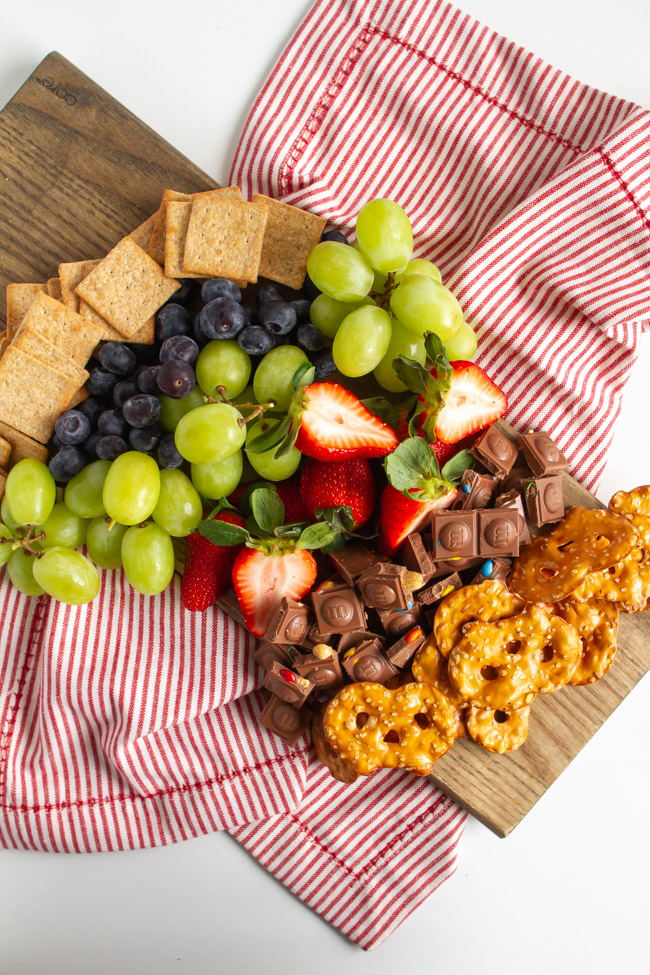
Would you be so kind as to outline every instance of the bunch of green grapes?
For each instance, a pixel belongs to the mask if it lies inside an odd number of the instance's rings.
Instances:
[[[307,264],[309,276],[322,293],[311,305],[311,321],[325,335],[333,340],[332,352],[337,369],[346,376],[357,377],[373,372],[378,384],[390,391],[402,391],[406,388],[396,375],[392,363],[400,355],[425,363],[424,336],[427,331],[435,332],[444,343],[450,360],[471,359],[476,350],[476,338],[471,326],[464,321],[461,306],[449,289],[442,284],[440,272],[431,262],[413,257],[413,233],[407,213],[396,203],[386,199],[375,199],[363,205],[356,222],[357,248],[334,241],[323,241],[312,249]]]

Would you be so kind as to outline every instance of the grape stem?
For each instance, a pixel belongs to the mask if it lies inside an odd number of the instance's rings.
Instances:
[[[260,404],[247,403],[239,404],[233,404],[227,396],[226,386],[218,385],[215,390],[219,395],[220,399],[215,399],[211,397],[205,397],[206,402],[209,404],[219,403],[223,402],[238,410],[246,409],[251,411],[247,417],[241,417],[236,421],[240,427],[244,427],[249,421],[262,414],[266,411],[274,408],[276,404],[274,400],[270,400],[268,403]]]
[[[0,544],[11,544],[13,552],[22,547],[28,554],[41,558],[45,554],[32,548],[30,543],[43,540],[47,537],[42,531],[35,535],[32,534],[34,530],[35,526],[31,524],[27,526],[26,533],[22,534],[25,530],[25,526],[19,526],[16,531],[20,533],[17,537],[7,538],[0,538]]]
[[[378,307],[383,309],[389,304],[391,294],[395,287],[395,272],[388,272],[385,288],[383,292],[371,291],[370,296],[375,302]]]

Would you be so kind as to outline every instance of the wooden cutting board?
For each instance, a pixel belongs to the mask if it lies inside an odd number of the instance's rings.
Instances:
[[[55,275],[59,262],[101,257],[123,236],[156,210],[165,187],[190,192],[212,188],[217,184],[56,52],[45,58],[0,114],[0,318],[4,318],[6,284],[13,281],[43,281]],[[432,778],[440,787],[501,837],[506,835],[516,826],[650,667],[650,614],[621,616],[617,658],[609,674],[596,684],[540,697],[533,706],[528,741],[519,751],[507,756],[492,756],[469,741],[459,741],[436,765]],[[565,477],[566,503],[597,507],[600,503],[573,479]],[[220,603],[234,617],[241,620],[237,602],[231,594]]]

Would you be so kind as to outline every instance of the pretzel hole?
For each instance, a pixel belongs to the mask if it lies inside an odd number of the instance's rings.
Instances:
[[[494,667],[488,665],[481,668],[481,676],[487,681],[492,681],[496,679],[498,675],[498,670]]]
[[[505,653],[506,652],[513,654],[519,653],[521,649],[521,641],[511,641],[504,646]]]
[[[550,568],[552,567],[542,566],[539,570],[539,574],[543,579],[547,580],[551,579],[558,574],[558,569]]]
[[[427,714],[423,713],[418,713],[414,715],[414,722],[422,729],[428,729],[430,726],[430,722]]]
[[[362,729],[366,724],[370,716],[365,712],[360,712],[356,717],[356,725],[358,729]]]
[[[540,654],[540,659],[542,663],[548,662],[553,659],[554,655],[554,650],[550,645],[546,645],[542,650]]]
[[[495,722],[500,723],[505,723],[508,719],[508,715],[505,711],[497,710],[494,714],[494,718]]]
[[[570,540],[558,546],[558,550],[563,551],[573,546],[574,542],[573,540]]]
[[[610,543],[610,539],[603,535],[597,535],[595,541],[595,547],[598,549],[603,549],[607,547]]]
[[[399,744],[400,742],[399,736],[395,730],[389,730],[386,734],[383,739],[384,742],[389,743]]]

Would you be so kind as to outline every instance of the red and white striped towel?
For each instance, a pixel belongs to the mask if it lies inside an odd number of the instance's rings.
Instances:
[[[478,359],[508,392],[512,422],[550,429],[571,459],[574,473],[593,489],[602,470],[625,383],[650,312],[648,235],[650,116],[639,107],[583,86],[444,3],[414,0],[318,0],[283,54],[250,113],[233,164],[230,181],[321,213],[349,229],[364,200],[388,195],[404,205],[414,223],[418,254],[435,260],[480,334]],[[452,872],[465,815],[429,782],[400,773],[380,773],[347,787],[336,783],[314,762],[305,737],[291,750],[258,726],[260,675],[251,661],[249,637],[215,608],[198,617],[182,611],[176,586],[157,598],[140,597],[115,572],[103,574],[101,597],[85,608],[20,597],[0,575],[0,841],[4,846],[57,851],[91,851],[159,845],[225,827],[292,891],[361,947],[375,948]]]

